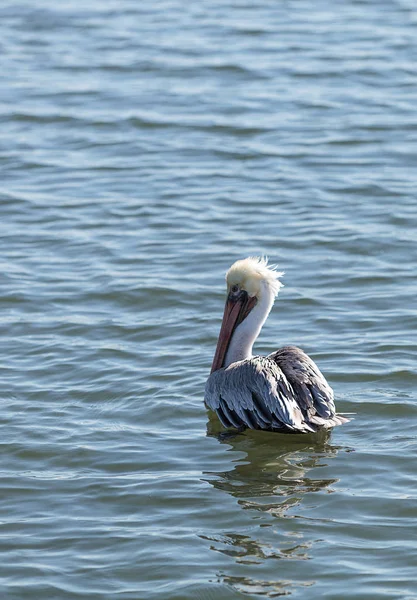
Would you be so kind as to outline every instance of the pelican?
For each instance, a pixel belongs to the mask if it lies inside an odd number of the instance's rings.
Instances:
[[[233,263],[226,275],[227,296],[221,328],[209,378],[205,390],[205,404],[214,411],[225,428],[268,430],[286,433],[308,433],[342,424],[350,420],[336,412],[333,391],[312,359],[302,350],[294,346],[286,346],[266,356],[252,356],[252,348],[269,314],[282,283],[278,279],[283,275],[264,258],[250,257]]]

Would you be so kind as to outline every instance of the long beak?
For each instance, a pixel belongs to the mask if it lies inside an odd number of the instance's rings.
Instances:
[[[230,293],[226,301],[222,324],[212,365],[211,373],[221,368],[223,365],[225,358],[233,333],[236,328],[246,317],[253,308],[257,301],[256,297],[249,297],[246,291],[242,290],[237,296]]]

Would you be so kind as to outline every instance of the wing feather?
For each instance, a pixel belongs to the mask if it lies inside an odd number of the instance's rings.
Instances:
[[[296,401],[292,386],[279,366],[272,360],[266,357],[252,357],[254,358],[235,363],[224,369],[220,369],[212,374],[207,381],[205,396],[206,404],[212,409],[216,411],[223,424],[229,422],[232,427],[241,428],[245,426],[253,429],[286,430],[305,432],[316,430],[304,421],[302,412]]]
[[[250,428],[276,431],[311,432],[321,428],[328,428],[349,421],[345,417],[336,414],[333,392],[313,360],[299,348],[287,346],[266,357],[259,356],[234,363],[211,374],[206,384],[205,401],[208,407],[215,411],[224,426],[239,429]]]
[[[282,370],[293,389],[300,407],[306,420],[310,423],[320,427],[331,427],[349,420],[336,414],[333,391],[315,363],[303,350],[293,346],[287,346],[267,356]]]
[[[273,415],[265,405],[261,397],[254,392],[253,391],[252,395],[254,410],[256,412],[258,420],[267,426],[267,425],[273,421]]]
[[[226,423],[230,423],[231,424],[226,426],[231,426],[237,428],[235,429],[240,429],[244,424],[238,414],[232,409],[228,405],[221,397],[220,399],[220,406],[222,414]]]

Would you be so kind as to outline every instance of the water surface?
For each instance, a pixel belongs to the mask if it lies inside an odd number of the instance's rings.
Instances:
[[[416,318],[417,11],[412,1],[342,1],[332,6],[323,1],[197,2],[69,1],[35,0],[31,2],[3,2],[0,8],[1,89],[0,288],[1,375],[0,588],[5,599],[229,600],[287,595],[300,599],[416,599],[417,540],[416,475]],[[334,388],[339,411],[357,413],[353,421],[328,435],[292,436],[255,432],[227,436],[203,406],[203,390],[215,347],[224,302],[224,272],[235,259],[265,253],[285,271],[284,286],[256,347],[263,354],[289,343],[301,346],[316,360]]]

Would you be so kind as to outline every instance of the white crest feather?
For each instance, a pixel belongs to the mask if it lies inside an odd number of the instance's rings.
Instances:
[[[262,257],[250,257],[237,261],[231,266],[226,275],[226,279],[229,286],[237,284],[247,290],[250,295],[257,295],[259,290],[260,281],[266,282],[275,297],[283,284],[278,280],[284,273],[277,270],[277,265],[268,265],[268,258],[264,256]]]

